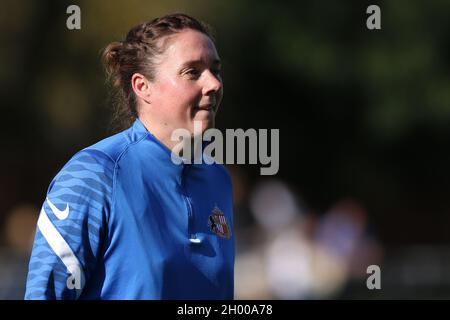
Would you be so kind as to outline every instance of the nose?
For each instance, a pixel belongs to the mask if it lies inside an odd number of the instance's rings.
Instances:
[[[205,79],[203,87],[203,95],[208,95],[218,93],[222,88],[222,81],[219,76],[218,76],[214,74],[210,71],[208,70],[205,74]]]

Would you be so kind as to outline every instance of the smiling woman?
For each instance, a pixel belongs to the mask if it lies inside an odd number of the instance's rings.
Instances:
[[[222,84],[218,69],[219,58],[212,40],[205,34],[196,30],[188,29],[171,36],[165,43],[166,49],[160,56],[157,66],[157,73],[155,81],[150,81],[143,75],[136,73],[131,77],[131,84],[135,93],[142,102],[138,107],[138,112],[142,121],[156,137],[172,150],[173,142],[170,138],[172,132],[179,128],[184,128],[194,133],[194,121],[201,121],[203,130],[214,126],[215,114],[222,98]]]
[[[171,131],[182,128],[194,133],[194,122],[201,123],[203,131],[214,126],[214,119],[222,98],[222,81],[220,77],[220,59],[211,36],[204,25],[195,19],[183,14],[173,14],[131,28],[124,41],[111,43],[104,51],[104,61],[108,75],[117,91],[120,115],[129,128],[82,150],[72,157],[51,182],[38,221],[27,281],[26,299],[232,299],[234,292],[234,245],[231,180],[226,169],[220,164],[176,164],[171,161]]]
[[[214,126],[214,118],[222,98],[222,81],[220,75],[220,59],[207,26],[195,20],[184,15],[177,15],[178,21],[174,20],[174,16],[161,19],[153,24],[141,24],[130,30],[125,41],[112,43],[104,50],[104,60],[107,72],[117,92],[117,112],[120,116],[118,120],[126,120],[125,126],[131,124],[137,116],[156,137],[170,148],[172,143],[169,138],[170,133],[177,128],[183,128],[193,132],[193,121],[201,120],[205,129]],[[167,24],[169,20],[173,24]]]

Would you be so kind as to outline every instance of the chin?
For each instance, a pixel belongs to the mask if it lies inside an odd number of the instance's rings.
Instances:
[[[214,119],[194,119],[192,126],[193,129],[192,132],[196,131],[198,132],[201,130],[202,135],[207,129],[214,128],[215,124]]]

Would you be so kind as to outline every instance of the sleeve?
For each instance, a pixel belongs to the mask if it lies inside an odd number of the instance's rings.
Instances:
[[[74,156],[55,177],[50,185],[38,219],[34,242],[29,264],[26,287],[25,299],[78,299],[82,293],[85,286],[91,278],[96,276],[94,272],[98,261],[101,256],[107,233],[108,218],[110,210],[114,169],[114,163],[108,156],[99,151],[85,149]]]

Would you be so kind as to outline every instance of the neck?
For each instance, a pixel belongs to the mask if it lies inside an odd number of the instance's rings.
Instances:
[[[160,122],[155,121],[144,115],[140,116],[139,115],[139,119],[147,130],[154,136],[164,145],[171,151],[179,142],[171,140],[172,128],[167,125],[159,123]]]
[[[202,143],[201,138],[196,140],[193,136],[189,137],[192,139],[183,139],[181,144],[181,141],[173,141],[171,137],[173,130],[170,126],[160,124],[156,121],[150,119],[144,116],[140,116],[139,119],[147,130],[172,152],[176,155],[183,158],[188,159],[188,158],[192,161],[196,158],[201,157],[202,147]]]

